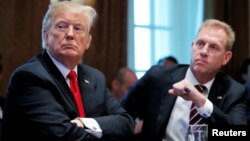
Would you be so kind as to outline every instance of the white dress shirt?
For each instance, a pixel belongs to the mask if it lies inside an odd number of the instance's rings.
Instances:
[[[189,118],[192,101],[188,101],[179,96],[178,96],[172,111],[168,124],[166,129],[165,136],[163,139],[163,141],[185,141],[187,137],[189,124]],[[202,107],[198,108],[196,108],[200,115],[204,117],[210,117],[213,110],[213,106],[212,102],[208,99],[207,98],[205,103]],[[198,82],[191,71],[189,67],[188,69],[185,78],[187,80],[193,84],[194,85],[200,84]],[[206,97],[208,97],[208,93],[210,92],[211,86],[214,80],[214,77],[213,79],[202,85],[206,86],[206,87],[208,91],[205,93]]]

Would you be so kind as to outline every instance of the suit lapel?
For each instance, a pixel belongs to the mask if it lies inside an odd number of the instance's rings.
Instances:
[[[92,114],[91,111],[95,111],[96,110],[92,110],[94,106],[95,102],[94,103],[95,98],[96,100],[94,91],[95,83],[93,80],[92,74],[88,74],[91,72],[88,72],[86,68],[82,67],[82,65],[79,65],[78,68],[78,82],[79,84],[82,97],[85,111],[86,116]]]
[[[228,88],[226,81],[224,83],[222,76],[221,78],[220,73],[218,73],[211,87],[211,89],[209,93],[208,99],[211,101],[212,101],[212,103],[219,107],[220,107],[224,104],[222,104],[223,100],[225,97],[226,96],[222,94],[225,94],[225,89],[227,89]]]
[[[161,103],[157,119],[158,124],[160,127],[159,126],[159,131],[165,131],[165,129],[168,123],[173,107],[177,97],[175,96],[170,95],[168,92],[169,89],[172,88],[172,85],[177,82],[180,81],[185,78],[186,72],[188,68],[187,64],[183,67],[182,65],[178,65],[178,66],[170,70],[164,70],[167,71],[161,74],[166,74],[166,75],[162,77],[166,78],[163,80],[165,81],[162,87],[164,88],[162,96],[159,100],[160,100],[159,102]],[[162,135],[165,133],[159,133]],[[166,86],[170,86],[171,87],[166,87]]]
[[[75,111],[76,116],[77,114],[77,109],[74,103],[74,101],[71,95],[71,93],[70,89],[63,76],[56,66],[55,66],[53,62],[45,50],[41,56],[41,62],[50,75],[50,76],[55,84],[56,88],[59,90],[61,95],[60,95],[64,100],[65,103],[66,101],[66,109]],[[54,95],[57,96],[59,95]]]

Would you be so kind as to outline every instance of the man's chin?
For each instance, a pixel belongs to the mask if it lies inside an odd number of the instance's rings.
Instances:
[[[195,68],[194,66],[194,71],[198,73],[203,73],[207,72],[207,69],[205,67],[197,66]]]
[[[80,56],[77,54],[79,53],[73,50],[65,50],[60,53],[64,56],[73,57]]]

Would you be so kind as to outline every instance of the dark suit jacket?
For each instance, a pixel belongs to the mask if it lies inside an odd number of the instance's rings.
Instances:
[[[247,99],[247,121],[249,126],[250,124],[250,80],[248,81],[244,84],[246,87],[248,92]]]
[[[13,141],[17,140],[30,141],[73,141],[98,140],[88,133],[82,128],[78,127],[74,124],[70,123],[70,120],[77,118],[77,109],[74,103],[73,97],[71,95],[70,89],[63,76],[54,64],[45,51],[40,56],[35,57],[14,71],[11,77],[7,91],[7,96],[4,114],[3,125],[3,137],[5,141]],[[86,117],[94,118],[100,126],[103,132],[103,138],[100,140],[108,140],[115,139],[120,140],[132,136],[134,128],[132,117],[124,110],[114,98],[110,96],[109,92],[106,88],[106,81],[104,75],[97,70],[86,65],[78,65],[78,79],[84,105]]]
[[[146,72],[146,73],[132,88],[129,92],[127,100],[125,104],[125,108],[134,118],[139,117],[144,120],[144,123],[141,135],[142,141],[161,141],[164,135],[172,110],[177,97],[172,95],[168,94],[168,90],[172,87],[173,84],[184,79],[189,65],[177,65],[168,69],[168,68],[160,66],[154,66]],[[244,86],[235,81],[230,77],[222,73],[218,73],[211,87],[208,99],[213,103],[214,110],[210,118],[205,119],[208,125],[217,125],[219,124],[224,125],[246,124],[246,96],[247,92]]]

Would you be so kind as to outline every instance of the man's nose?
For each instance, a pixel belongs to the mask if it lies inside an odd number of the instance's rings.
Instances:
[[[69,26],[68,30],[66,34],[66,38],[69,39],[73,39],[74,35],[74,30],[73,26]]]
[[[209,51],[209,45],[206,44],[202,49],[202,53],[208,53]]]

